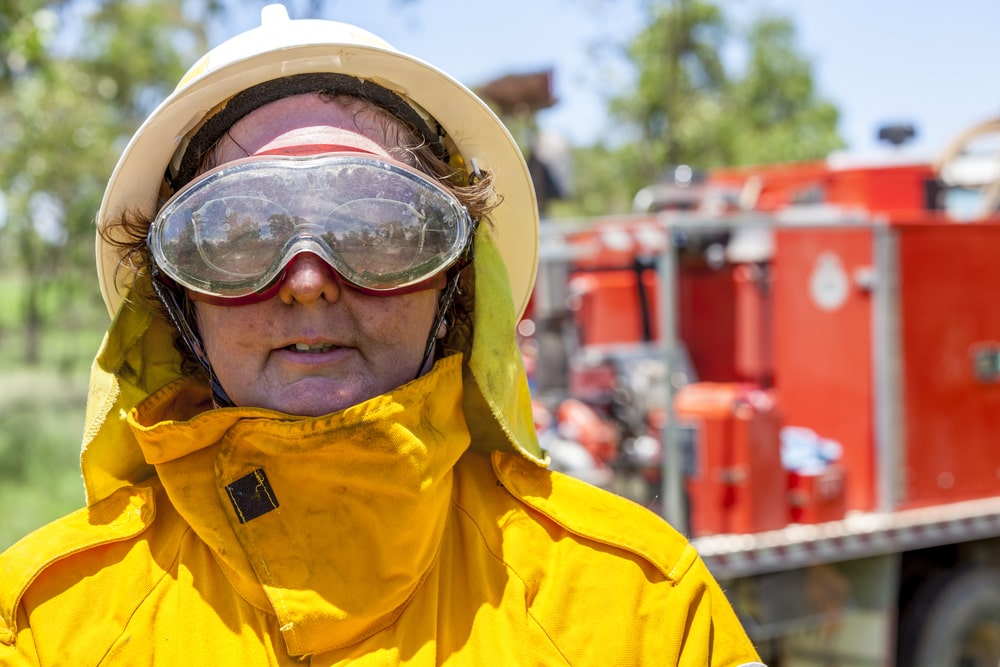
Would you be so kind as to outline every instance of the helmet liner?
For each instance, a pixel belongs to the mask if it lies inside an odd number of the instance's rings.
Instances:
[[[325,72],[292,75],[264,82],[236,94],[216,113],[206,120],[190,139],[176,172],[168,168],[165,180],[175,192],[194,178],[206,154],[235,123],[256,109],[275,101],[300,94],[315,93],[334,95],[347,95],[367,101],[383,109],[404,123],[427,142],[437,156],[447,162],[450,155],[441,140],[443,133],[439,124],[435,130],[398,94],[375,83],[344,74]]]

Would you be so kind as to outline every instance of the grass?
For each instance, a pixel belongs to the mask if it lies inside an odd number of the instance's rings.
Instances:
[[[49,298],[44,302],[46,327],[39,333],[38,362],[25,363],[26,335],[17,322],[20,305],[16,281],[7,281],[4,275],[5,290],[0,291],[0,508],[0,549],[4,549],[29,532],[83,505],[84,498],[79,459],[90,363],[97,350],[106,321],[102,311],[93,307],[93,302],[68,304]]]
[[[81,378],[71,378],[49,369],[18,369],[4,371],[0,380],[0,507],[8,508],[0,514],[0,548],[6,547],[28,532],[82,505],[83,493],[79,462],[79,454],[85,407],[86,381]]]

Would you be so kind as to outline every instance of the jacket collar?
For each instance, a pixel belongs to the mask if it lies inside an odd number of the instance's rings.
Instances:
[[[440,360],[431,372],[391,393],[323,418],[298,418],[266,410],[237,408],[201,410],[208,395],[202,387],[183,381],[170,384],[130,413],[129,422],[147,462],[154,466],[174,506],[214,553],[232,583],[249,601],[274,611],[290,654],[307,655],[354,643],[396,619],[435,562],[451,496],[453,467],[470,442],[462,409],[461,354]]]

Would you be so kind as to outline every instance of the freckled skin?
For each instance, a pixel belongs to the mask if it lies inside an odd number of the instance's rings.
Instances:
[[[263,407],[294,414],[316,416],[339,410],[386,392],[415,378],[420,370],[425,344],[435,316],[439,290],[429,289],[393,296],[370,296],[343,285],[331,268],[316,255],[302,254],[289,265],[286,279],[275,296],[262,302],[238,306],[222,306],[195,300],[197,319],[209,360],[227,393],[236,405]],[[254,111],[236,123],[218,147],[218,165],[242,157],[287,146],[336,143],[386,155],[384,134],[376,124],[368,123],[358,128],[356,109],[348,109],[310,94],[279,100]],[[292,349],[295,343],[326,346],[322,350],[303,352]]]

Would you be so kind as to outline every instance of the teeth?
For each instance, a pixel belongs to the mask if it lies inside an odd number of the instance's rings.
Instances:
[[[297,351],[303,352],[320,351],[326,351],[334,348],[334,345],[326,344],[311,345],[303,343],[295,343],[293,347]]]

